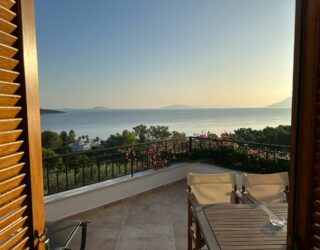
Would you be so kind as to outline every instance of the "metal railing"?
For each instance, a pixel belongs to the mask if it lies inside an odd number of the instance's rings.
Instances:
[[[101,149],[90,151],[85,151],[52,157],[43,158],[44,176],[44,187],[45,195],[52,194],[96,183],[107,180],[129,175],[134,176],[135,173],[152,169],[156,170],[165,167],[174,162],[186,160],[208,160],[217,164],[237,169],[248,170],[243,164],[260,169],[267,168],[272,172],[270,166],[275,166],[284,161],[285,168],[289,159],[289,147],[281,145],[276,145],[248,142],[225,140],[209,138],[192,137],[159,141]]]

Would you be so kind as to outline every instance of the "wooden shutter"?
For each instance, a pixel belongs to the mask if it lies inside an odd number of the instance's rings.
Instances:
[[[44,246],[37,241],[44,231],[44,215],[41,152],[39,103],[38,90],[36,48],[34,25],[34,11],[33,0],[0,0],[0,249],[39,249]]]
[[[288,249],[320,249],[320,0],[296,0],[296,27],[295,50],[294,75],[293,102],[291,159],[290,178],[289,212],[288,231]]]

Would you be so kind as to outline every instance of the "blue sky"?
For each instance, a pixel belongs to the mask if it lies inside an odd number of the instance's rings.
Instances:
[[[58,0],[50,1],[36,0],[36,19],[41,107],[52,108],[72,107],[83,108],[97,106],[104,106],[114,108],[149,108],[170,105],[190,105],[205,106],[218,105],[242,107],[264,106],[291,96],[293,52],[294,20],[294,0],[111,0]]]

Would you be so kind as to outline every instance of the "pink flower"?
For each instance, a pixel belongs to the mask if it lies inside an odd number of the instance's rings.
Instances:
[[[214,139],[218,139],[218,136],[215,134],[209,134],[209,138]]]
[[[230,135],[226,134],[227,133],[222,133],[221,135],[221,139],[228,140],[226,139],[230,139]]]

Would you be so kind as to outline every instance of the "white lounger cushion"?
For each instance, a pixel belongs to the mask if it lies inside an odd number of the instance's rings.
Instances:
[[[289,183],[288,174],[286,171],[281,173],[269,174],[243,174],[243,184],[246,190],[249,194],[251,196],[260,203],[264,204],[267,203],[281,203],[285,201],[284,196],[284,191],[286,187]]]
[[[236,184],[236,173],[212,174],[204,174],[188,173],[188,184],[191,188],[191,189],[195,196],[199,204],[209,204],[226,203],[230,203],[231,201],[232,190]]]

